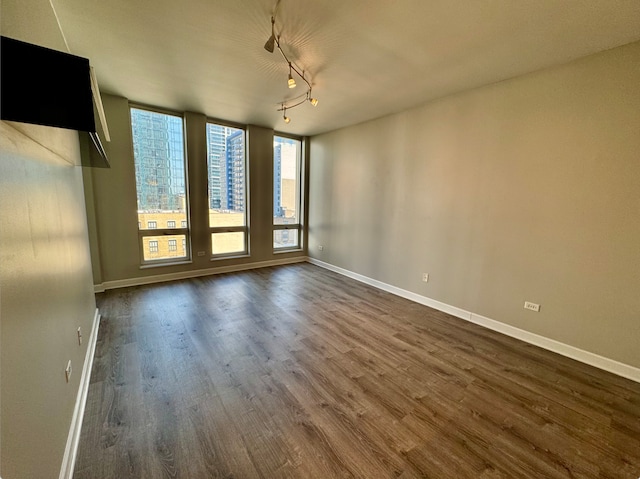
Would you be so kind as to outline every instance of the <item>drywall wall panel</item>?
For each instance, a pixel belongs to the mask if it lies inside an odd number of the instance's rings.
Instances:
[[[640,101],[640,43],[634,43],[560,66],[452,96],[387,117],[311,138],[311,154],[309,256],[357,273],[636,367],[640,366],[640,294]],[[525,300],[541,304],[539,313],[523,309]],[[428,283],[421,282],[424,271],[430,274]]]
[[[5,479],[34,478],[58,478],[79,386],[87,344],[78,345],[77,328],[81,327],[85,337],[89,337],[96,307],[94,295],[85,210],[78,138],[76,131],[4,122],[0,122],[0,435],[0,475]],[[69,383],[65,378],[65,367],[71,359],[73,371]]]

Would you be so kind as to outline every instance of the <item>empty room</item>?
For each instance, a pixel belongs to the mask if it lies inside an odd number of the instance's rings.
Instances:
[[[236,478],[640,479],[640,3],[636,0],[431,0],[365,1],[303,0],[169,1],[3,0],[0,6],[0,473],[2,479]]]

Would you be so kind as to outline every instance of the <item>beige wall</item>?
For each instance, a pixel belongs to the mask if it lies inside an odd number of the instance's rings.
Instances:
[[[209,210],[207,202],[206,137],[206,116],[198,113],[185,114],[187,132],[189,193],[192,231],[191,244],[194,254],[191,263],[140,269],[141,260],[138,242],[135,176],[128,99],[103,94],[103,103],[112,140],[105,146],[111,165],[111,169],[92,169],[87,188],[92,191],[94,208],[88,207],[89,222],[95,221],[97,234],[91,241],[99,255],[94,255],[94,261],[99,260],[94,270],[101,271],[101,277],[93,277],[96,284],[122,280],[134,280],[147,276],[203,270],[220,267],[306,256],[306,250],[273,254],[272,222],[273,130],[256,126],[247,126],[247,151],[249,167],[249,257],[210,260]],[[201,251],[205,252],[205,256],[200,257],[195,254]]]
[[[0,377],[1,384],[0,413],[0,473],[4,479],[38,478],[45,479],[58,477],[70,426],[95,308],[87,229],[77,133],[73,131],[4,122],[0,122]],[[72,361],[73,372],[70,383],[66,383],[64,371],[68,360]],[[78,327],[82,328],[85,339],[83,346],[78,345],[76,332]]]
[[[309,253],[317,259],[416,293],[633,366],[640,367],[640,93],[640,42],[561,66],[442,99],[414,109],[311,139]],[[525,299],[542,304],[539,314],[522,309]],[[430,274],[429,283],[420,282],[423,271]]]

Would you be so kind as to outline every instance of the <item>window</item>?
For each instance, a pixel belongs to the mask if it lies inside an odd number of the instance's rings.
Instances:
[[[277,250],[301,248],[301,149],[302,144],[300,140],[284,137],[274,136],[274,153],[273,157],[274,165],[273,200],[273,247]]]
[[[211,252],[213,257],[244,254],[248,254],[247,201],[245,139],[245,131],[241,129],[207,122],[206,134],[207,142],[209,224],[211,236]]]
[[[188,259],[189,252],[186,247],[179,251],[174,247],[179,239],[186,245],[190,232],[188,226],[188,203],[186,177],[184,131],[183,120],[181,116],[132,107],[130,111],[132,131],[136,182],[139,234],[139,243],[141,247],[142,263],[163,263]],[[176,234],[175,226],[179,220],[183,229]],[[158,229],[158,223],[168,227]]]

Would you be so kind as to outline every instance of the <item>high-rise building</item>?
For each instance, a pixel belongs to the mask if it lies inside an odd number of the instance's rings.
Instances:
[[[243,212],[245,207],[245,169],[244,130],[213,124],[208,124],[207,129],[209,176],[209,209],[234,211]]]
[[[136,176],[136,182],[138,210],[147,212],[184,210],[185,204],[184,147],[182,131],[182,121],[180,117],[160,114],[150,111],[138,109],[131,109],[131,115]]]
[[[287,210],[291,212],[295,210],[296,194],[295,185],[297,172],[296,168],[298,151],[297,153],[296,141],[288,138],[278,137],[274,144],[274,156],[273,160],[274,168],[274,217],[283,218],[287,216]]]
[[[226,176],[225,180],[227,185],[226,192],[226,209],[241,212],[245,210],[245,166],[244,143],[244,134],[243,130],[237,130],[226,138],[226,166],[225,170]]]
[[[280,217],[284,216],[284,211],[281,204],[282,182],[282,144],[276,143],[274,146],[274,155],[273,159],[274,169],[274,178],[273,183],[274,187],[273,206],[274,217]]]
[[[208,158],[208,169],[209,209],[223,209],[223,197],[227,195],[223,193],[223,186],[226,191],[226,186],[222,180],[224,176],[223,172],[225,165],[224,159],[225,155],[226,143],[225,132],[226,128],[224,126],[208,123],[207,128]]]

